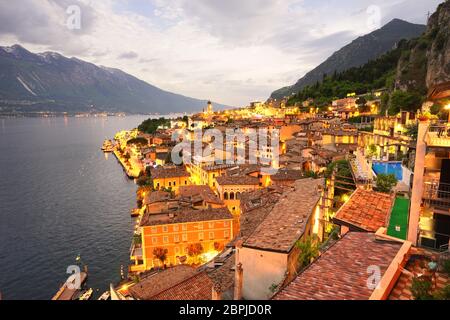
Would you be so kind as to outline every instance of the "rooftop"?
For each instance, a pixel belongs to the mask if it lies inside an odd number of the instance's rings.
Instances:
[[[205,272],[200,272],[196,269],[192,267],[184,265],[180,265],[154,273],[144,278],[137,284],[129,288],[129,292],[136,300],[211,300],[213,283]]]
[[[347,203],[344,204],[336,214],[334,221],[337,224],[342,224],[359,229],[362,231],[372,232],[376,232],[379,228],[387,225],[394,202],[396,196],[377,192],[357,189],[352,195]]]
[[[258,178],[245,175],[241,176],[223,176],[216,178],[217,183],[222,186],[227,185],[259,185],[259,180]]]
[[[321,197],[321,192],[318,187],[325,185],[323,179],[314,180],[310,178],[296,181],[294,189],[284,193],[264,220],[257,228],[255,232],[244,242],[244,246],[264,250],[289,253],[296,242],[300,239],[311,216]]]
[[[271,176],[271,180],[273,181],[298,180],[302,179],[303,177],[303,175],[301,171],[299,170],[292,170],[280,169],[277,173],[277,174]]]
[[[203,210],[193,210],[195,209],[187,209],[160,214],[152,214],[146,213],[143,217],[141,222],[141,226],[154,226],[159,225],[174,224],[196,222],[208,221],[223,220],[232,220],[233,217],[227,208],[214,208]]]
[[[179,198],[188,198],[194,202],[200,201],[204,201],[210,203],[221,205],[223,205],[223,201],[213,192],[209,186],[202,186],[193,185],[189,186],[184,186],[179,188]]]
[[[151,170],[151,174],[152,178],[157,179],[170,178],[185,177],[189,177],[189,175],[185,168],[186,167],[159,167]]]
[[[206,272],[200,272],[185,280],[180,282],[164,291],[152,297],[151,300],[167,300],[171,301],[178,300],[190,301],[197,300],[212,300],[212,294],[213,282],[208,276]]]
[[[293,281],[278,293],[274,298],[276,300],[368,300],[371,296],[374,290],[369,288],[367,284],[368,276],[367,270],[371,266],[378,266],[381,270],[381,275],[384,275],[389,266],[396,256],[402,245],[401,243],[376,240],[373,233],[350,232],[329,249],[317,260],[312,264]]]
[[[256,229],[267,216],[287,188],[273,186],[271,187],[247,193],[243,193],[241,196],[241,205],[240,228],[240,235],[243,239],[247,239]]]
[[[194,276],[197,272],[195,268],[185,265],[181,265],[156,273],[152,274],[144,278],[137,284],[129,288],[129,292],[135,299],[142,300],[151,300],[151,298],[160,293],[182,281]]]

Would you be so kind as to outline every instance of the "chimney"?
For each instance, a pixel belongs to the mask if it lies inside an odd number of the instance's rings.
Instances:
[[[220,284],[214,284],[212,288],[212,300],[214,301],[218,301],[222,300],[222,289]]]
[[[235,281],[234,296],[234,300],[239,301],[237,300],[242,300],[242,296],[243,276],[243,271],[242,264],[240,263],[236,265],[235,276]]]

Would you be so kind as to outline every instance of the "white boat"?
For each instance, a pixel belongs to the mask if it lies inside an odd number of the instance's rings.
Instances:
[[[102,300],[105,301],[110,299],[110,291],[107,291],[103,293],[98,300]]]
[[[85,301],[90,300],[90,297],[91,299],[93,293],[93,289],[91,288],[89,289],[80,295],[79,300]]]

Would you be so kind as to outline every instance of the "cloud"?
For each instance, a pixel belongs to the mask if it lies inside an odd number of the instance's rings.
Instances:
[[[395,17],[425,23],[427,10],[433,11],[440,0],[226,0],[105,0],[101,1],[83,0],[20,0],[0,2],[0,43],[6,45],[19,43],[34,51],[55,51],[94,63],[120,69],[154,85],[166,90],[198,98],[209,99],[231,105],[241,106],[255,99],[266,99],[273,90],[292,84],[338,49],[355,38],[371,31],[367,25],[367,8],[371,5],[379,5],[383,24]],[[82,29],[78,30],[67,29],[67,6],[76,4],[81,8]]]
[[[126,52],[119,55],[118,58],[119,59],[128,59],[133,60],[131,59],[136,59],[140,56],[135,52],[131,51],[130,52]]]

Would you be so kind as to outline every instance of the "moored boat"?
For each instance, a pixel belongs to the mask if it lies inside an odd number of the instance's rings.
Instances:
[[[91,288],[87,290],[80,295],[79,300],[86,301],[91,299],[93,293],[93,289]]]

